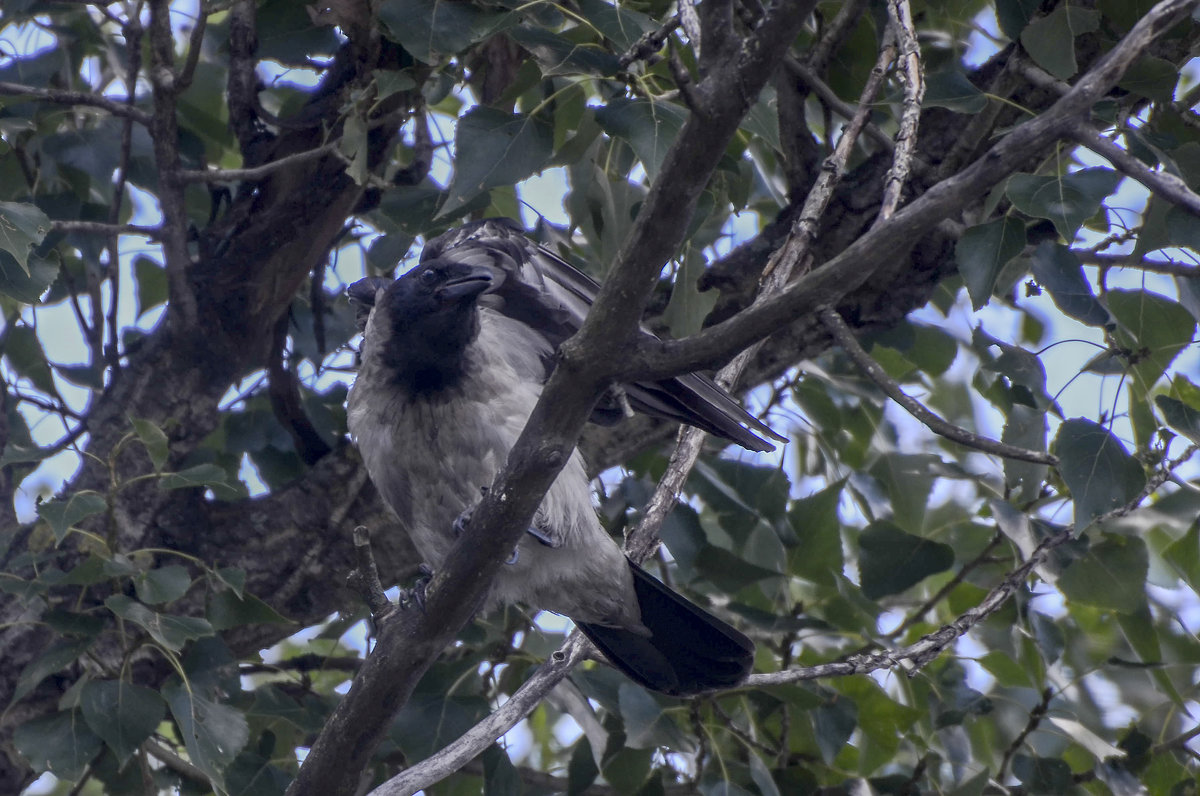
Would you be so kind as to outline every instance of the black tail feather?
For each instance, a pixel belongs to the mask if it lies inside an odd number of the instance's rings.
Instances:
[[[705,691],[731,687],[742,681],[753,666],[754,645],[745,635],[676,593],[630,562],[643,623],[652,633],[648,637],[628,630],[577,622],[579,628],[605,655],[613,665],[633,680],[649,689],[675,696],[687,696]]]

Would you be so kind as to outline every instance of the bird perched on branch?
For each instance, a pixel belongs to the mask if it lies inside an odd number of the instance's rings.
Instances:
[[[427,243],[419,264],[396,281],[368,277],[349,286],[364,335],[359,372],[348,401],[348,424],[374,483],[428,564],[440,567],[481,495],[504,465],[554,366],[556,348],[581,326],[597,290],[597,283],[524,235],[520,227],[508,219],[491,219],[456,228]],[[742,633],[680,596],[628,560],[600,524],[592,504],[589,481],[577,450],[549,489],[528,531],[494,580],[486,605],[520,602],[570,617],[616,667],[641,685],[668,694],[687,695],[740,683],[752,665],[753,645]],[[774,449],[762,436],[783,440],[707,377],[688,374],[671,379],[620,385],[599,400],[592,421],[616,423],[629,409],[688,423],[757,452]]]

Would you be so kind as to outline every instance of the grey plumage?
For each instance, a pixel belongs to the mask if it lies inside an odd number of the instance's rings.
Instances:
[[[450,231],[427,245],[418,266],[395,282],[365,278],[347,291],[360,306],[364,336],[359,373],[349,397],[349,425],[372,479],[427,563],[439,567],[455,541],[455,520],[472,509],[504,463],[537,400],[554,362],[554,350],[584,321],[597,283],[529,240],[509,221],[492,219]],[[513,557],[496,576],[485,607],[517,601],[571,617],[617,667],[645,686],[668,693],[685,694],[736,684],[752,664],[753,645],[742,634],[676,594],[632,564],[603,529],[592,506],[589,482],[580,455],[575,451],[553,483]],[[772,448],[758,433],[779,438],[708,379],[692,374],[682,378],[624,386],[629,404],[636,409],[693,423],[756,451]],[[614,394],[593,413],[593,419],[611,423],[621,416],[620,400]]]

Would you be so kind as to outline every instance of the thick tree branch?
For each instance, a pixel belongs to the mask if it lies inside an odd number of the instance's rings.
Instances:
[[[174,67],[174,39],[170,21],[170,4],[165,0],[150,0],[150,19],[149,34],[152,59],[150,73],[154,99],[154,112],[151,126],[155,160],[160,180],[159,201],[163,216],[162,243],[170,294],[168,321],[179,332],[195,329],[198,317],[196,298],[187,276],[190,260],[186,239],[188,224],[182,185],[179,181],[180,157],[177,143],[179,134],[176,115],[177,77]]]
[[[897,251],[907,251],[920,237],[946,218],[952,217],[1023,163],[1030,152],[1064,135],[1117,82],[1126,69],[1158,37],[1183,18],[1198,0],[1163,0],[1141,19],[1132,30],[1061,98],[1038,117],[1020,125],[959,174],[941,182],[889,219],[868,231],[827,264],[803,276],[782,293],[764,303],[690,337],[673,341],[637,341],[639,351],[626,368],[612,376],[626,378],[659,378],[692,370],[731,356],[755,340],[824,305],[835,305],[840,299],[872,278],[890,279],[889,269],[898,265]]]

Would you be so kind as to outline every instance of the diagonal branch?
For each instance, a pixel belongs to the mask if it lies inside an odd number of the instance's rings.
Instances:
[[[1183,180],[1168,172],[1151,170],[1139,159],[1117,145],[1085,121],[1080,120],[1070,128],[1070,135],[1076,142],[1107,159],[1121,172],[1145,186],[1149,190],[1167,200],[1186,209],[1195,216],[1200,217],[1200,196],[1191,190]]]
[[[1030,151],[1037,151],[1070,132],[1071,128],[1117,81],[1146,48],[1183,18],[1199,0],[1164,0],[1142,17],[1132,30],[1063,96],[1041,115],[1019,126],[959,174],[941,182],[886,221],[870,229],[830,262],[795,281],[784,292],[723,322],[681,340],[636,340],[637,355],[625,358],[626,365],[611,376],[623,378],[661,378],[699,368],[727,358],[762,337],[823,306],[830,306],[871,279],[882,278],[901,261],[896,252],[905,251],[943,220],[953,216],[1027,161]]]
[[[824,308],[818,311],[822,322],[838,344],[863,372],[886,394],[934,433],[970,448],[1006,458],[1053,466],[1058,466],[1058,458],[1047,453],[1025,449],[972,433],[945,420],[906,393],[860,345],[840,315],[834,309]]]

